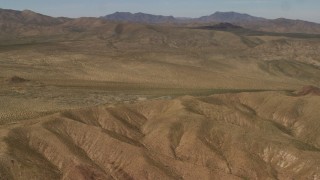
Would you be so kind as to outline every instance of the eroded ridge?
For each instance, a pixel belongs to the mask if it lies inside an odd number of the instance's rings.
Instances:
[[[320,105],[319,96],[295,96],[280,92],[259,92],[255,93],[222,94],[205,97],[196,97],[186,96],[171,100],[151,100],[128,105],[104,106],[67,111],[40,118],[1,127],[0,176],[4,179],[130,179],[293,179],[320,179],[320,172],[320,123],[319,119],[320,113],[317,109]]]

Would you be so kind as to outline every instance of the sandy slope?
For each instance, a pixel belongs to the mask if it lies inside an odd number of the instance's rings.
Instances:
[[[0,175],[5,178],[24,179],[34,178],[39,179],[54,179],[59,177],[65,179],[213,179],[319,179],[320,157],[319,110],[319,96],[308,95],[298,97],[294,95],[281,92],[262,92],[254,93],[223,94],[197,98],[186,96],[171,100],[153,100],[130,105],[104,106],[62,112],[50,116],[1,127],[1,142]]]

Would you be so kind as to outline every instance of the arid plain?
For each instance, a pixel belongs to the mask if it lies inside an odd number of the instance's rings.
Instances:
[[[254,31],[229,24],[219,24],[210,27],[206,26],[171,24],[143,24],[111,21],[95,18],[72,19],[47,17],[30,11],[16,11],[0,10],[0,25],[2,29],[0,36],[0,179],[191,179],[320,179],[320,89],[320,35]]]

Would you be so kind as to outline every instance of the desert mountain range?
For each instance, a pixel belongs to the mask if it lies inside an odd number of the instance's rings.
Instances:
[[[134,14],[126,12],[116,12],[116,13],[104,16],[103,18],[108,20],[123,21],[128,22],[151,23],[199,23],[197,24],[206,23],[231,23],[247,28],[255,30],[273,32],[299,33],[320,33],[320,25],[316,23],[299,20],[294,20],[282,18],[274,19],[269,19],[233,12],[217,12],[213,14],[208,16],[204,16],[197,18],[176,18],[172,16],[161,16],[142,13],[136,13]]]
[[[123,179],[263,179],[305,179],[320,180],[320,123],[319,119],[320,93],[320,45],[319,24],[285,19],[269,20],[236,13],[217,13],[197,20],[140,14],[118,13],[106,17],[56,18],[29,11],[0,10],[0,179],[19,180],[40,179],[86,180]]]
[[[274,19],[269,19],[233,12],[217,12],[211,15],[197,18],[176,18],[172,16],[164,16],[141,13],[117,12],[115,13],[98,18],[90,18],[93,20],[104,19],[113,21],[124,22],[144,23],[151,24],[178,24],[191,25],[207,24],[230,23],[254,30],[271,32],[288,33],[307,33],[316,34],[320,33],[320,24],[301,20],[294,20],[282,18]],[[14,27],[14,25],[33,26],[31,25],[46,26],[52,26],[65,24],[66,27],[70,21],[74,21],[76,19],[68,18],[55,18],[33,12],[29,10],[20,11],[0,9],[0,13],[1,27],[2,31],[10,31],[10,27]],[[77,19],[83,19],[82,17]]]

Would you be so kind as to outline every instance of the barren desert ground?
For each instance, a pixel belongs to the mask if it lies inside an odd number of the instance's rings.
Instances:
[[[60,19],[43,16],[29,11],[21,14],[28,20],[34,20],[25,25],[13,18],[7,21],[1,18],[0,25],[3,29],[0,33],[0,179],[70,179],[74,180],[87,179],[305,179],[316,180],[320,179],[320,57],[320,36],[315,34],[270,33],[245,29],[221,29],[165,24],[145,24],[109,21],[96,18]],[[7,18],[13,14],[5,11]]]

